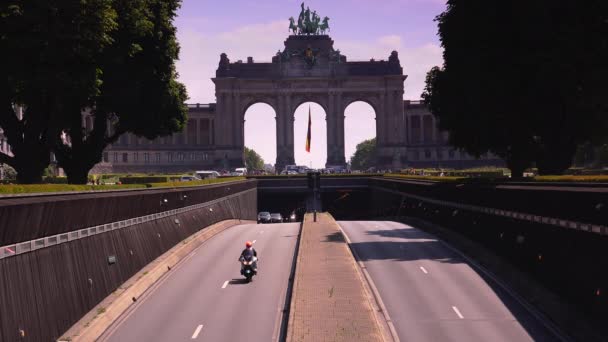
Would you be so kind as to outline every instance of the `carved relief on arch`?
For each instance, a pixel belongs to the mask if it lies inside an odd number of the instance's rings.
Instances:
[[[330,114],[329,113],[329,102],[327,92],[322,94],[295,94],[291,96],[291,102],[290,100],[291,107],[289,110],[290,115],[294,115],[297,108],[302,104],[308,102],[312,102],[320,105],[324,110],[326,115]]]
[[[270,95],[266,95],[260,94],[262,95],[247,95],[245,96],[241,95],[239,112],[242,118],[244,119],[245,114],[248,108],[253,105],[257,103],[263,103],[268,105],[273,108],[275,114],[278,114],[278,105],[276,97]]]

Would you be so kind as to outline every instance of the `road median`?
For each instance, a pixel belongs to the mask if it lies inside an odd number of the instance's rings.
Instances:
[[[322,213],[317,215],[317,222],[313,222],[313,215],[309,213],[305,216],[301,235],[291,302],[287,338],[287,342],[326,341],[384,341],[382,330],[374,312],[371,300],[352,254],[338,225],[329,214]]]

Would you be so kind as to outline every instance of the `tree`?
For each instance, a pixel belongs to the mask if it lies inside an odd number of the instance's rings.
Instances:
[[[57,140],[54,148],[60,166],[64,168],[70,183],[86,183],[89,170],[101,160],[104,147],[117,140],[119,136],[128,132],[151,139],[182,130],[187,119],[186,92],[184,85],[176,81],[175,61],[179,53],[179,46],[176,40],[176,29],[172,23],[181,0],[114,0],[113,5],[118,15],[116,21],[116,29],[111,32],[112,44],[106,47],[96,66],[101,71],[100,80],[101,84],[90,105],[94,119],[93,131],[87,132],[83,130],[80,112],[74,111],[69,113],[69,124],[66,130],[70,141]]]
[[[366,170],[372,167],[376,166],[376,138],[372,138],[357,144],[355,153],[351,156],[350,161],[350,165],[351,169],[356,170]]]
[[[179,6],[180,0],[82,0],[78,1],[60,0],[6,0],[0,7],[0,50],[5,52],[0,57],[0,125],[4,130],[15,156],[0,155],[0,161],[17,168],[19,182],[25,183],[40,182],[44,168],[49,164],[49,155],[52,150],[72,183],[86,183],[89,169],[100,161],[103,149],[124,133],[130,132],[150,139],[182,129],[186,118],[187,109],[183,103],[187,98],[184,86],[176,81],[175,63],[179,50],[172,21]],[[83,112],[88,112],[94,117],[94,129],[88,132],[83,129]],[[24,107],[23,119],[16,117],[14,104]]]
[[[13,157],[0,153],[0,161],[16,168],[18,181],[22,183],[35,183],[41,181],[43,172],[50,162],[50,150],[55,140],[59,139],[67,118],[64,114],[74,108],[79,110],[89,104],[89,98],[97,92],[99,85],[99,72],[94,62],[100,56],[101,50],[111,42],[109,34],[115,27],[116,12],[111,8],[111,0],[97,0],[79,1],[57,0],[40,1],[32,0],[4,0],[0,6],[0,57],[0,124],[12,149]],[[24,108],[22,117],[17,116],[17,104]]]
[[[244,147],[244,156],[246,168],[249,170],[263,170],[264,168],[264,161],[260,155],[255,151],[246,147]]]
[[[514,177],[521,176],[524,169],[535,162],[541,174],[560,173],[570,166],[578,144],[600,139],[608,127],[608,100],[604,95],[608,89],[604,81],[608,73],[608,24],[605,20],[608,8],[607,1],[593,0],[584,3],[541,0],[528,3],[494,1],[481,3],[461,0],[449,0],[446,11],[437,17],[440,38],[444,51],[444,64],[442,68],[435,67],[429,71],[425,90],[422,96],[433,114],[438,118],[440,128],[449,131],[452,144],[478,156],[489,151],[505,159]]]

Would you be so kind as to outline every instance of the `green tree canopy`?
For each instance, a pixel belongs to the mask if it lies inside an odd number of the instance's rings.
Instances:
[[[130,132],[150,139],[182,129],[187,115],[185,86],[177,82],[174,62],[177,58],[179,50],[172,21],[180,4],[180,0],[50,0],[46,1],[26,0],[9,0],[0,5],[0,49],[5,52],[0,57],[0,123],[16,156],[0,155],[1,161],[16,167],[21,182],[36,182],[41,180],[42,172],[49,162],[49,152],[53,151],[71,183],[86,183],[89,169],[101,160],[103,149],[124,133]],[[85,111],[94,117],[94,130],[84,131],[82,117]],[[19,104],[25,108],[23,120],[17,119],[12,104]]]
[[[372,138],[357,144],[355,153],[351,156],[350,161],[350,166],[352,170],[366,170],[372,167],[376,166],[376,138]]]
[[[18,171],[18,181],[28,183],[41,181],[43,171],[49,163],[50,148],[61,137],[61,133],[68,124],[70,111],[80,111],[91,104],[92,98],[99,92],[101,71],[97,66],[104,49],[112,43],[111,32],[116,29],[116,12],[112,7],[112,0],[90,0],[84,1],[50,0],[46,1],[26,0],[4,0],[0,6],[0,89],[0,124],[15,156],[0,154],[0,161],[12,166]],[[18,118],[15,104],[24,106],[23,117]]]
[[[114,0],[113,5],[118,15],[116,21],[116,29],[112,31],[112,44],[105,48],[97,66],[101,70],[99,91],[95,94],[92,105],[95,122],[94,129],[90,132],[84,132],[77,121],[79,113],[73,112],[67,130],[71,144],[66,144],[61,141],[55,148],[59,163],[66,171],[70,182],[85,183],[90,169],[101,160],[103,149],[123,134],[128,132],[151,139],[161,136],[165,136],[182,129],[187,119],[187,108],[185,104],[187,97],[185,86],[176,81],[175,61],[178,57],[179,47],[176,38],[176,29],[172,23],[181,0]]]
[[[245,147],[244,148],[244,156],[246,168],[249,170],[263,170],[264,168],[264,161],[260,155],[255,151],[252,149]]]
[[[433,114],[438,118],[440,128],[448,130],[452,144],[476,156],[490,151],[505,159],[514,176],[521,175],[525,168],[535,163],[542,174],[559,173],[570,166],[577,146],[587,141],[600,139],[608,127],[608,99],[605,95],[608,91],[605,80],[608,75],[608,2],[601,0],[570,2],[542,0],[525,3],[504,1],[479,2],[462,0],[448,0],[446,11],[437,17],[440,38],[444,51],[444,64],[442,68],[435,67],[428,74],[424,98]]]

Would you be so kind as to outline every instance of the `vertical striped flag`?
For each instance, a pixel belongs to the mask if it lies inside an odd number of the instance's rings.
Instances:
[[[306,152],[310,153],[311,139],[311,110],[309,105],[309,111],[308,126],[305,149],[306,151]]]

